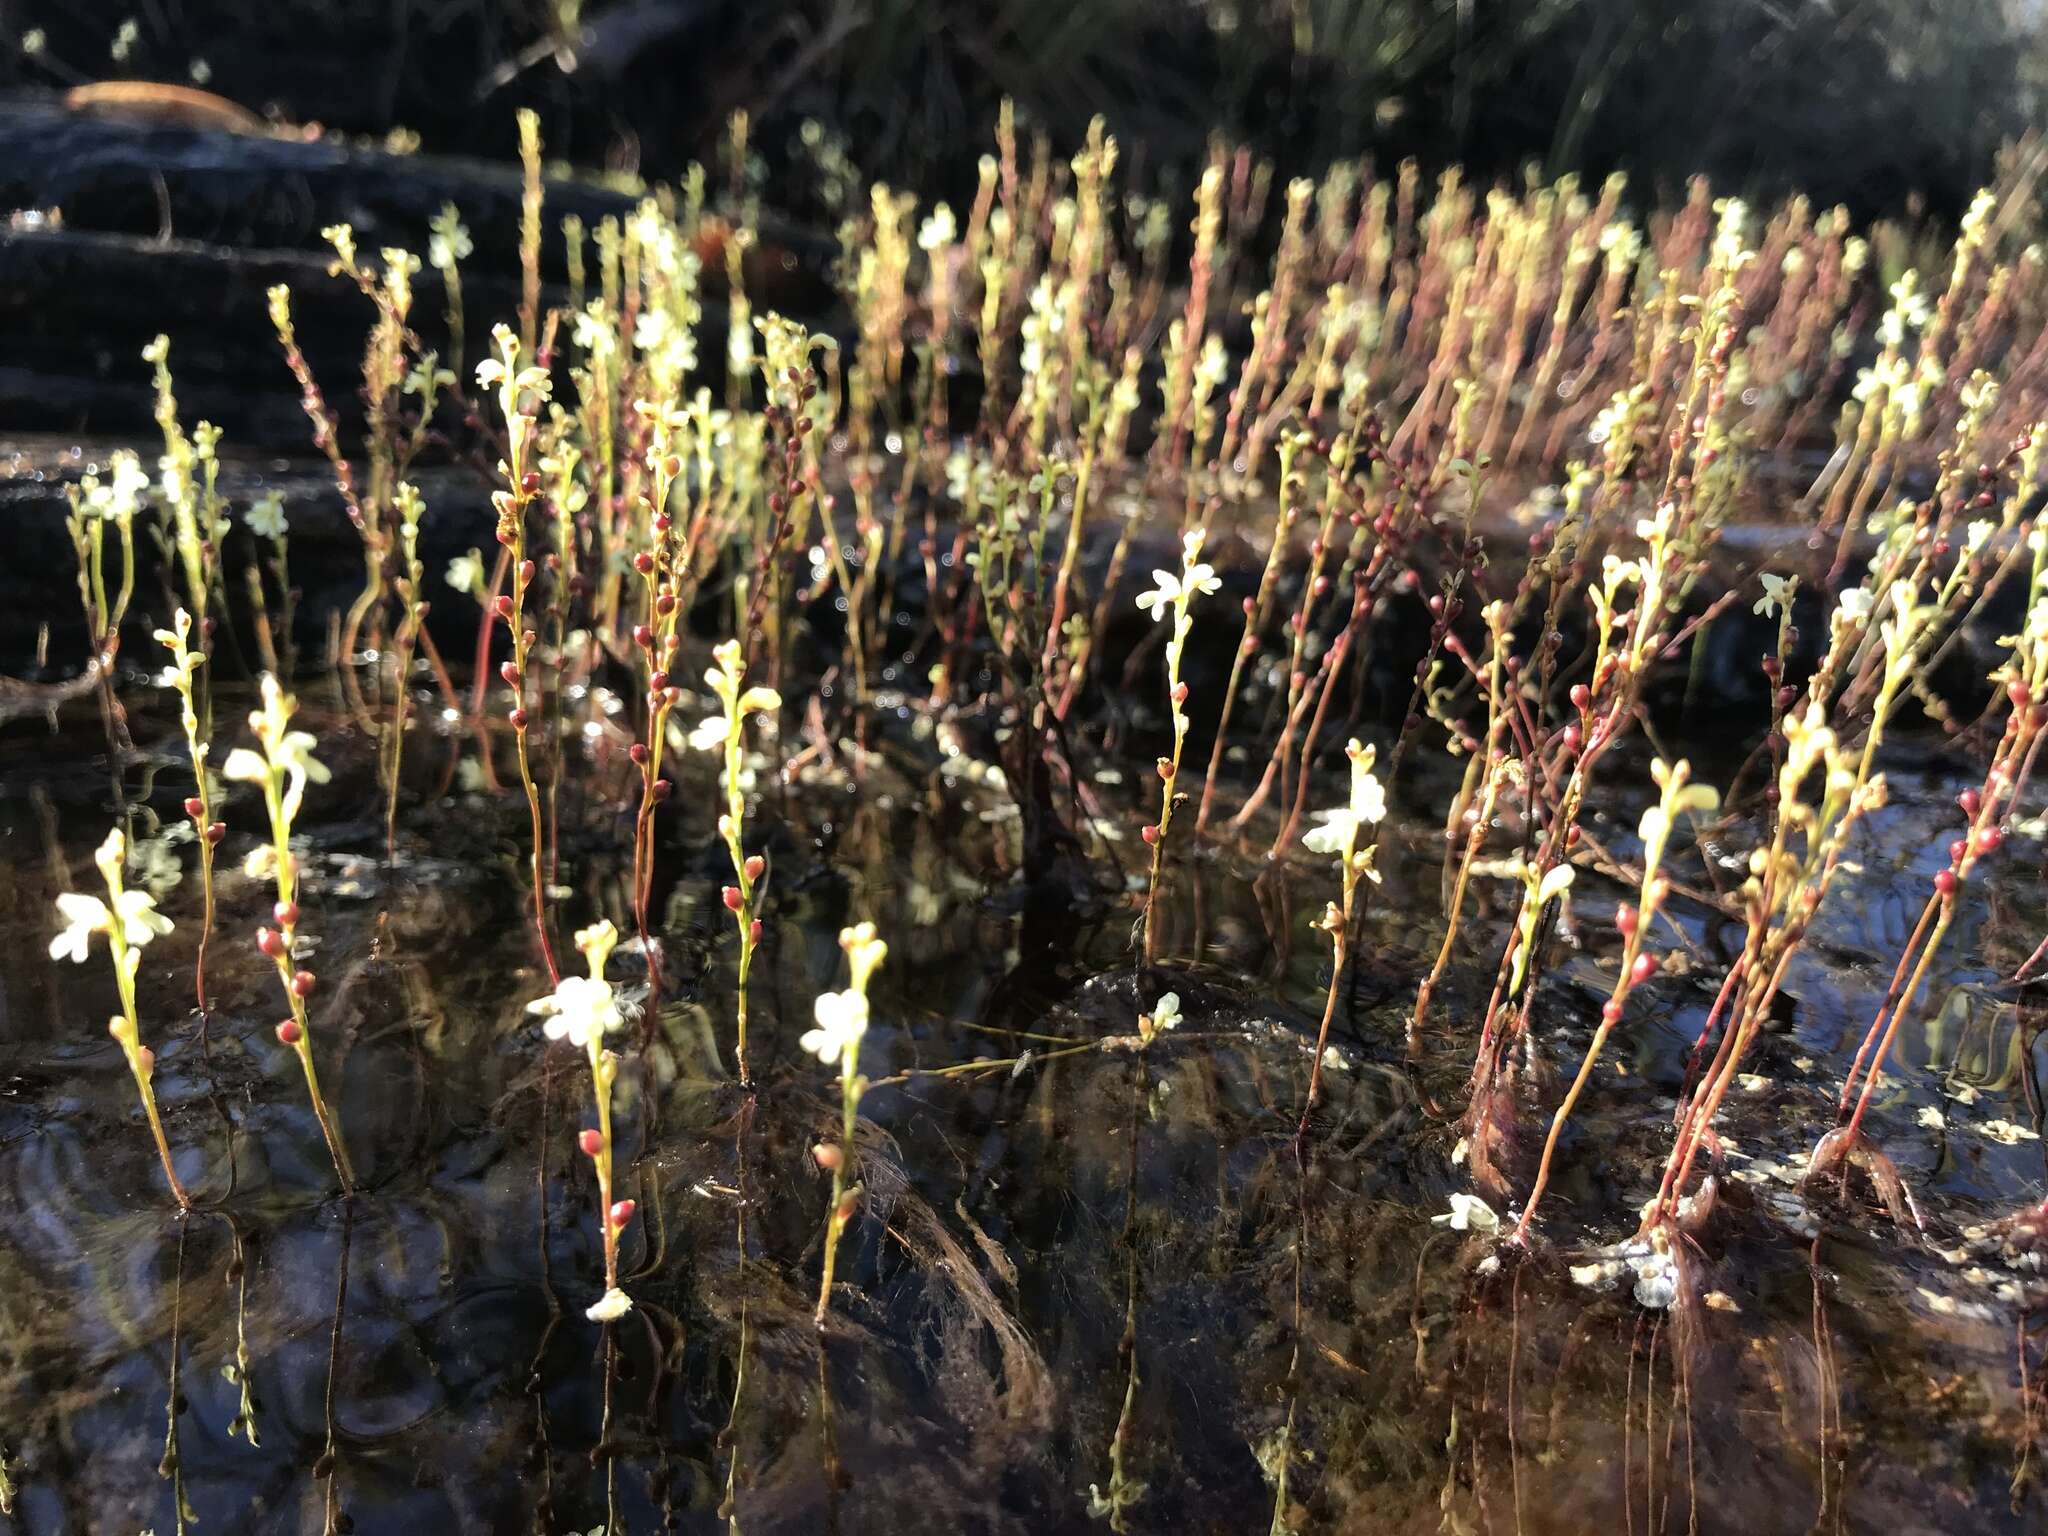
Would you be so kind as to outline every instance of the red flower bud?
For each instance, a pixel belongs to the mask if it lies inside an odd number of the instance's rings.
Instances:
[[[287,1019],[278,1024],[275,1031],[277,1039],[286,1046],[295,1046],[300,1042],[302,1035],[301,1028],[295,1020]]]
[[[632,633],[634,643],[644,649],[651,649],[655,637],[652,628],[644,623],[634,625]]]
[[[613,1227],[622,1229],[631,1222],[636,1210],[636,1202],[631,1199],[623,1199],[612,1204],[609,1214]]]
[[[522,586],[532,583],[535,573],[535,563],[529,558],[521,561],[517,570],[517,579]]]
[[[186,798],[183,804],[187,815],[196,821],[204,815],[205,811],[204,802],[196,796]]]
[[[1654,957],[1646,951],[1638,954],[1631,968],[1630,978],[1633,985],[1643,985],[1656,973],[1657,963]]]
[[[1148,845],[1157,844],[1159,837],[1159,827],[1150,823],[1141,828],[1141,837]]]
[[[641,552],[634,557],[633,564],[636,571],[643,575],[651,574],[655,568],[655,562],[653,556],[646,552]]]
[[[749,882],[758,881],[761,877],[765,870],[765,859],[758,854],[745,859],[743,866],[744,874]]]
[[[1626,903],[1622,903],[1617,906],[1614,921],[1617,929],[1625,939],[1633,936],[1638,926],[1638,914],[1632,906]]]
[[[657,779],[650,787],[650,793],[653,799],[657,802],[665,801],[672,794],[673,788],[672,782],[666,779]]]
[[[301,969],[294,973],[290,985],[292,993],[302,999],[310,995],[314,990],[316,983],[315,975],[309,971]]]
[[[1943,869],[1934,876],[1933,883],[1938,894],[1945,898],[1952,896],[1957,886],[1957,879],[1953,869]]]
[[[722,888],[721,899],[728,910],[736,913],[742,910],[744,899],[741,892],[737,886],[727,885]]]
[[[508,595],[501,594],[496,597],[493,605],[494,611],[499,618],[509,623],[513,617],[514,607],[512,598]]]
[[[749,923],[748,936],[750,943],[758,944],[763,934],[763,925],[760,919],[754,919]]]
[[[1967,788],[1958,795],[1956,802],[1968,818],[1974,820],[1981,806],[1980,792],[1974,788]]]
[[[657,596],[655,603],[656,612],[660,615],[665,617],[673,613],[677,605],[676,597],[671,593],[665,592]]]
[[[523,732],[527,729],[529,721],[528,712],[522,707],[515,707],[510,711],[508,718],[510,723],[516,731]]]
[[[225,823],[217,821],[206,827],[204,835],[210,844],[218,845],[224,838],[226,831]]]
[[[2002,846],[2003,836],[2002,830],[1996,824],[1982,829],[1977,833],[1976,844],[1978,854],[1990,854],[1995,852]]]
[[[821,1142],[812,1146],[812,1156],[820,1168],[828,1172],[836,1171],[843,1164],[843,1153],[837,1145]]]
[[[1189,686],[1183,682],[1176,685],[1172,691],[1172,702],[1177,705],[1184,704],[1189,696]]]
[[[593,1128],[585,1128],[579,1133],[578,1144],[583,1153],[592,1158],[598,1157],[603,1149],[603,1138],[600,1132]]]
[[[1583,683],[1573,684],[1569,692],[1569,698],[1573,707],[1583,712],[1588,708],[1591,696],[1588,686]]]
[[[502,663],[499,669],[501,677],[506,684],[516,687],[520,684],[521,672],[517,662],[509,659]]]
[[[300,909],[294,901],[278,901],[273,908],[273,917],[282,928],[290,928],[295,926],[300,916]]]
[[[266,926],[259,926],[256,936],[257,947],[266,957],[277,958],[285,953],[285,942],[281,934]]]
[[[649,760],[650,755],[647,746],[640,742],[634,742],[629,746],[628,753],[630,759],[637,765],[644,766]]]
[[[1602,1010],[1602,1018],[1604,1023],[1609,1026],[1616,1024],[1622,1016],[1624,1011],[1622,1002],[1618,999],[1610,998],[1604,1004]]]

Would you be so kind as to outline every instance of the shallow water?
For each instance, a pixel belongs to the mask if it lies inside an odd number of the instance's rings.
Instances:
[[[1309,1137],[1296,1139],[1327,974],[1327,942],[1308,925],[1335,890],[1326,860],[1265,860],[1274,824],[1241,846],[1209,844],[1174,867],[1162,965],[1137,968],[1131,939],[1143,847],[1128,830],[1090,864],[1094,883],[1026,885],[1006,793],[957,736],[885,707],[857,773],[845,754],[786,786],[764,758],[751,825],[771,863],[766,946],[752,983],[755,1094],[732,1082],[733,945],[708,758],[687,761],[660,830],[667,940],[661,1007],[629,1039],[617,1093],[623,1192],[640,1211],[621,1264],[637,1310],[609,1331],[585,1320],[601,1271],[593,1185],[573,1134],[590,1116],[581,1057],[524,1010],[546,990],[523,887],[526,811],[503,742],[440,728],[426,694],[409,745],[396,860],[387,863],[371,742],[309,676],[300,703],[335,781],[312,792],[303,929],[317,938],[314,1042],[364,1189],[348,1203],[334,1179],[294,1065],[274,1041],[276,978],[249,938],[269,893],[238,873],[257,820],[244,790],[230,801],[208,1014],[190,1008],[198,909],[195,857],[152,835],[188,790],[171,699],[132,679],[124,689],[138,756],[116,770],[89,700],[52,737],[37,719],[0,732],[0,1449],[17,1490],[11,1528],[39,1533],[177,1530],[179,1485],[204,1531],[2036,1531],[2045,1365],[2029,1304],[2043,1298],[2034,1258],[2000,1251],[1976,1226],[2040,1199],[2041,1002],[2005,981],[2045,924],[2034,841],[2018,836],[1967,904],[1879,1106],[1879,1139],[1904,1173],[1928,1222],[1924,1240],[1894,1226],[1862,1183],[1801,1192],[1798,1163],[1830,1119],[1834,1094],[1955,820],[1962,755],[1901,748],[1890,763],[1894,802],[1834,901],[1756,1066],[1759,1081],[1726,1112],[1724,1204],[1697,1262],[1715,1301],[1681,1313],[1572,1283],[1581,1250],[1626,1236],[1653,1187],[1685,1058],[1741,930],[1704,901],[1674,898],[1690,971],[1655,982],[1591,1087],[1546,1209],[1552,1247],[1489,1267],[1484,1242],[1431,1223],[1465,1185],[1454,1126],[1508,889],[1480,896],[1414,1059],[1402,1043],[1410,1006],[1442,934],[1440,814],[1450,783],[1434,753],[1413,752],[1382,839],[1384,884],[1372,890]],[[52,896],[91,875],[91,851],[121,806],[180,928],[144,955],[144,1032],[180,1169],[203,1209],[178,1220],[161,1183],[120,1054],[99,1022],[115,1005],[105,962],[48,961]],[[831,1327],[812,1324],[829,1183],[808,1154],[838,1120],[828,1074],[796,1047],[812,998],[840,981],[839,927],[871,918],[892,948],[874,989],[859,1169],[867,1195],[841,1258]],[[573,699],[561,800],[558,931],[625,907],[628,771],[601,697]],[[1612,979],[1615,886],[1584,870],[1538,1005],[1533,1039],[1556,1072],[1569,1073]],[[1149,819],[1146,741],[1086,764],[1103,825]],[[1106,1049],[1169,986],[1185,1020],[1148,1050]],[[1592,841],[1625,860],[1638,805],[1615,796],[1588,819]],[[246,1349],[257,1441],[230,1434]],[[1524,1107],[1530,1136],[1547,1120],[1555,1086]]]

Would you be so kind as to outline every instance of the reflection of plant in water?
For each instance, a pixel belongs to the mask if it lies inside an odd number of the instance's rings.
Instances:
[[[574,941],[589,965],[588,977],[566,976],[552,993],[530,1004],[528,1011],[547,1016],[545,1031],[549,1039],[565,1039],[585,1052],[590,1071],[598,1125],[578,1132],[578,1147],[591,1160],[598,1183],[606,1288],[603,1297],[587,1310],[594,1321],[611,1322],[631,1311],[632,1301],[618,1286],[618,1243],[620,1234],[633,1218],[636,1203],[629,1199],[613,1202],[612,1090],[620,1058],[603,1044],[606,1036],[623,1028],[623,1019],[604,971],[618,936],[611,922],[603,921],[577,933]]]
[[[271,841],[254,849],[245,867],[251,878],[273,877],[276,894],[271,916],[278,927],[258,926],[256,948],[273,962],[291,1014],[276,1027],[277,1039],[297,1054],[310,1100],[345,1193],[354,1193],[354,1176],[342,1137],[322,1094],[313,1058],[306,1001],[317,983],[313,971],[295,967],[298,950],[297,927],[300,918],[298,861],[290,841],[308,782],[327,783],[330,771],[311,755],[316,742],[310,734],[290,728],[296,701],[284,693],[274,676],[265,674],[261,681],[261,707],[248,716],[260,750],[238,748],[231,752],[221,770],[229,780],[259,784],[265,804]]]
[[[190,1223],[180,1221],[175,1251],[168,1370],[165,1442],[158,1469],[159,1475],[171,1483],[176,1530],[181,1536],[198,1520],[187,1496],[178,1422],[188,1408],[181,1383],[182,1367],[182,1331],[185,1247]]]
[[[215,916],[214,855],[226,827],[214,818],[211,781],[207,765],[210,743],[204,738],[196,701],[195,675],[205,660],[204,652],[191,648],[192,617],[182,608],[175,611],[172,630],[156,632],[155,638],[172,651],[173,683],[180,697],[182,722],[195,780],[194,794],[186,799],[183,807],[197,835],[202,879],[202,918],[194,981],[197,1005],[203,1013],[207,1008],[206,963]]]
[[[867,993],[871,977],[887,956],[887,945],[876,937],[871,922],[841,930],[840,945],[848,957],[849,985],[845,991],[821,993],[814,1002],[815,1027],[804,1034],[799,1044],[827,1066],[839,1065],[842,1106],[841,1138],[837,1144],[821,1143],[813,1150],[817,1161],[832,1172],[832,1193],[815,1321],[822,1330],[829,1308],[838,1247],[845,1228],[859,1207],[862,1187],[845,1183],[853,1151],[858,1104],[867,1083],[858,1073],[859,1046],[868,1026],[870,1011]]]
[[[156,911],[154,900],[147,892],[124,889],[125,836],[119,827],[112,829],[94,856],[108,890],[108,900],[75,892],[58,896],[57,907],[66,924],[49,946],[50,958],[85,962],[93,937],[106,937],[122,1009],[108,1024],[108,1031],[122,1048],[158,1150],[165,1177],[181,1209],[192,1202],[177,1176],[152,1089],[156,1053],[140,1042],[135,986],[143,946],[172,930],[172,921]]]

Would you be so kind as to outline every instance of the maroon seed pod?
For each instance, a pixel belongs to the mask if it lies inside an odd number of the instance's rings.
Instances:
[[[643,742],[633,742],[628,749],[628,756],[635,765],[645,766],[649,759],[649,750]]]
[[[585,1128],[578,1135],[578,1145],[584,1154],[592,1158],[598,1157],[602,1152],[604,1143],[601,1133],[593,1128]]]
[[[653,555],[644,551],[634,555],[633,564],[636,571],[643,575],[651,574],[655,568],[655,561]]]
[[[671,593],[664,592],[657,597],[655,605],[657,613],[665,617],[673,613],[677,605],[676,597]]]
[[[217,821],[207,827],[205,831],[205,837],[210,844],[218,845],[224,838],[226,831],[225,823]]]
[[[523,494],[530,497],[538,493],[541,487],[541,478],[537,471],[528,470],[521,477],[520,488]]]
[[[658,694],[666,688],[669,680],[665,671],[657,670],[650,675],[649,682],[650,694]]]
[[[672,782],[666,779],[656,779],[650,789],[653,800],[658,803],[666,800],[671,795],[673,788]]]
[[[277,1039],[286,1046],[296,1046],[302,1038],[302,1029],[294,1019],[288,1019],[277,1024],[275,1032]]]
[[[632,635],[634,643],[643,649],[652,649],[655,637],[654,632],[650,626],[644,623],[633,626]]]
[[[527,729],[529,722],[529,716],[527,710],[522,707],[516,707],[509,712],[508,719],[514,730],[522,733]]]

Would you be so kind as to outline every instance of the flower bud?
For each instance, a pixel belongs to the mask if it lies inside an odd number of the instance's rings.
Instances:
[[[535,574],[535,563],[530,558],[521,560],[517,572],[518,582],[523,586],[528,585],[533,581]]]
[[[1157,759],[1155,765],[1159,777],[1164,781],[1171,782],[1175,775],[1175,767],[1171,760],[1162,756]]]
[[[765,859],[758,854],[745,859],[743,866],[744,874],[749,882],[758,881],[761,877],[765,870]]]
[[[1957,804],[1969,819],[1974,820],[1981,806],[1980,792],[1974,788],[1966,788],[1957,797]]]
[[[494,611],[499,618],[509,623],[513,617],[514,609],[512,598],[505,594],[501,594],[496,597],[493,606]]]
[[[286,949],[285,942],[281,934],[266,926],[259,926],[256,936],[257,947],[266,956],[274,959],[283,955]]]
[[[1149,845],[1156,845],[1160,836],[1158,825],[1148,824],[1141,828],[1141,838]]]
[[[1572,686],[1569,692],[1569,698],[1572,706],[1582,712],[1588,708],[1591,696],[1588,686],[1583,683],[1577,683]]]
[[[1604,1004],[1602,1010],[1602,1018],[1605,1025],[1611,1026],[1619,1022],[1624,1012],[1623,1005],[1619,999],[1609,998]]]
[[[315,988],[316,980],[314,973],[301,969],[294,973],[290,985],[292,993],[302,999],[310,995]]]
[[[1656,958],[1647,952],[1643,952],[1638,954],[1631,968],[1630,977],[1632,985],[1643,985],[1655,975],[1657,967]]]
[[[578,1146],[587,1157],[596,1158],[602,1153],[604,1142],[601,1134],[596,1128],[585,1128],[578,1135]]]
[[[737,886],[727,885],[722,888],[721,897],[723,903],[728,910],[736,913],[742,910],[744,899],[740,890]]]
[[[296,1020],[288,1019],[277,1024],[275,1032],[277,1039],[286,1046],[296,1046],[302,1038],[302,1030]]]
[[[662,802],[669,798],[673,791],[673,782],[664,778],[657,778],[650,787],[649,792],[655,802]]]
[[[1957,886],[1957,878],[1953,869],[1943,869],[1934,876],[1933,883],[1936,892],[1943,898],[1951,897]]]
[[[2002,845],[2003,832],[1997,825],[1982,828],[1977,834],[1976,847],[1979,855],[1995,853]]]
[[[650,756],[649,751],[645,743],[635,741],[629,746],[628,751],[629,758],[636,765],[645,766]]]
[[[196,796],[186,798],[183,804],[186,814],[196,821],[205,814],[205,806],[203,801]]]
[[[748,939],[751,944],[759,944],[763,934],[763,925],[761,920],[757,918],[751,921],[748,928]]]
[[[296,925],[301,915],[299,907],[295,901],[282,900],[273,905],[273,919],[283,928],[291,928]]]
[[[643,649],[651,649],[655,638],[654,632],[650,626],[644,623],[634,625],[632,636],[634,643]]]
[[[156,1059],[153,1050],[146,1046],[139,1046],[135,1053],[137,1067],[143,1077],[147,1078],[152,1076]]]
[[[655,568],[655,560],[651,554],[644,551],[634,556],[633,563],[634,569],[642,575],[651,574]]]
[[[509,712],[508,719],[515,731],[523,732],[527,729],[529,721],[529,715],[526,709],[522,707],[515,707]]]
[[[660,615],[666,617],[675,611],[677,604],[677,599],[673,593],[664,592],[657,597],[655,603],[656,612]]]
[[[1635,909],[1627,903],[1622,903],[1617,906],[1614,920],[1616,928],[1625,939],[1632,937],[1638,929],[1638,915]]]
[[[609,1214],[611,1223],[614,1228],[622,1229],[631,1222],[636,1210],[636,1202],[631,1199],[622,1199],[612,1204]]]
[[[210,844],[218,845],[225,838],[226,828],[223,822],[215,821],[205,829],[205,837]]]
[[[1176,705],[1184,704],[1189,696],[1189,687],[1184,681],[1176,685],[1172,691],[1172,702]]]
[[[521,673],[517,662],[509,659],[502,663],[499,669],[501,677],[506,684],[517,687],[521,679]]]
[[[843,1164],[843,1153],[837,1145],[821,1142],[812,1146],[812,1156],[820,1168],[828,1172],[837,1171]]]

